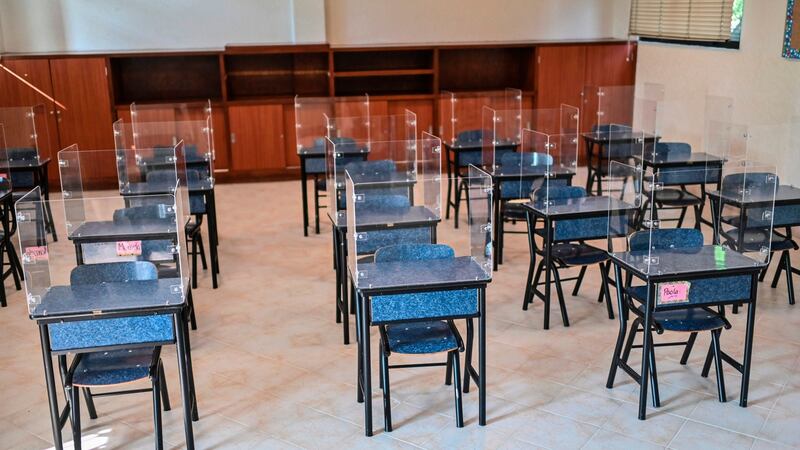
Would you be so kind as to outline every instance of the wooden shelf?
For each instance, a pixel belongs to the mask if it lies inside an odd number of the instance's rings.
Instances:
[[[390,76],[424,75],[430,75],[434,74],[434,69],[400,69],[398,70],[377,70],[361,71],[339,72],[334,72],[333,76],[339,78],[348,77],[367,77]]]
[[[168,56],[123,56],[110,58],[110,63],[115,103],[146,102],[170,102],[203,99],[222,100],[219,58],[215,55],[205,55],[184,54]]]

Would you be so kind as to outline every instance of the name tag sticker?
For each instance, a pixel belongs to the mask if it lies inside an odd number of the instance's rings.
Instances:
[[[691,283],[687,281],[680,281],[682,282],[659,283],[657,287],[657,305],[666,305],[680,303],[684,303],[689,301],[689,294]]]
[[[116,248],[117,256],[140,256],[142,253],[142,248],[141,241],[137,240],[138,241],[116,241]]]
[[[24,255],[24,259],[28,262],[45,261],[49,260],[48,250],[48,246],[33,246],[25,248],[23,255]]]

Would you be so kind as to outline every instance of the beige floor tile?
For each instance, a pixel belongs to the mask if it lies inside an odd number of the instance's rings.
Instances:
[[[669,445],[669,449],[681,450],[696,449],[723,448],[728,450],[745,449],[749,449],[753,445],[754,439],[751,437],[704,424],[691,421],[687,421]]]

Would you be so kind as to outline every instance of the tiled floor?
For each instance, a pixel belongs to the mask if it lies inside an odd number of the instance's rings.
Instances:
[[[355,401],[356,347],[341,345],[341,328],[334,321],[331,239],[327,224],[320,235],[303,238],[301,231],[298,182],[220,185],[217,190],[221,236],[221,288],[212,292],[207,272],[195,294],[200,329],[191,335],[201,420],[194,425],[198,448],[659,448],[771,448],[800,447],[800,306],[788,307],[783,281],[776,290],[761,284],[749,408],[743,409],[737,405],[740,378],[729,368],[726,372],[729,402],[717,403],[714,379],[702,379],[699,374],[708,339],[703,335],[688,366],[678,364],[680,349],[663,348],[657,351],[662,408],[650,410],[647,422],[636,420],[636,385],[620,373],[614,390],[603,387],[619,322],[607,319],[604,306],[595,302],[599,289],[597,272],[593,269],[579,296],[567,298],[572,327],[562,328],[557,308],[553,310],[551,331],[542,331],[542,305],[538,303],[525,313],[520,309],[528,258],[525,236],[513,234],[507,238],[506,260],[488,290],[488,426],[477,426],[477,396],[474,390],[465,397],[466,428],[455,429],[451,388],[443,385],[443,368],[400,370],[392,372],[394,432],[383,433],[379,391],[373,393],[375,437],[363,437],[363,407]],[[0,326],[4,344],[0,350],[0,449],[44,449],[52,446],[37,330],[27,317],[23,294],[9,289],[9,307],[0,311]],[[84,419],[84,448],[152,448],[151,398],[144,394],[97,399],[99,420]],[[165,433],[169,448],[183,448],[182,416],[174,350],[166,349],[165,363],[174,410],[165,414]],[[736,357],[741,354],[743,314],[732,318],[734,329],[723,333],[723,347]],[[444,222],[438,230],[442,242],[454,236],[452,222]]]

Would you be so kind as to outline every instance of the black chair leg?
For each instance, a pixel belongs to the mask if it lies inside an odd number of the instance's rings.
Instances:
[[[722,360],[721,356],[720,339],[721,329],[712,330],[712,347],[714,356],[719,400],[721,402],[727,402],[726,396]]]
[[[70,417],[72,425],[73,444],[75,450],[79,450],[82,448],[81,439],[80,408],[80,392],[78,387],[73,385],[74,386],[67,387],[70,395],[69,401],[70,413]]]
[[[697,332],[691,332],[686,344],[685,348],[680,360],[680,365],[686,365],[687,362],[690,355],[697,336]]]
[[[687,211],[687,208],[682,208],[681,211],[677,224],[677,228],[681,228]]]
[[[714,356],[713,349],[713,341],[709,347],[708,351],[704,365],[700,375],[704,378],[708,377],[710,370],[711,364]]]
[[[469,393],[470,383],[471,378],[470,373],[472,365],[472,357],[474,334],[473,323],[473,319],[469,318],[466,322],[467,335],[466,340],[465,363],[463,390],[464,393]]]
[[[201,231],[199,231],[197,236],[197,240],[199,249],[199,252],[201,263],[203,270],[207,270],[208,268],[206,257],[205,249]]]
[[[766,266],[761,272],[759,276],[759,282],[763,282],[770,266],[773,258],[774,252],[770,252],[769,261]]]
[[[12,276],[14,280],[15,286],[17,290],[21,290],[21,285],[22,269],[20,261],[17,255],[16,250],[13,244],[9,242],[7,249],[10,264],[12,269]]]
[[[82,388],[85,403],[86,403],[88,414],[91,419],[97,419],[98,416],[96,410],[93,400],[93,397],[91,393],[90,388]]]
[[[384,428],[386,432],[392,432],[391,406],[390,387],[389,377],[388,358],[383,350],[382,351],[383,345],[382,343],[380,353],[380,365],[383,394],[384,418]]]
[[[320,228],[319,207],[319,202],[320,194],[317,188],[317,179],[315,174],[314,183],[314,200],[315,222],[315,234],[320,234]]]
[[[7,302],[5,290],[5,281],[3,257],[5,251],[4,247],[6,246],[5,242],[4,244],[0,244],[0,307],[7,307]],[[5,240],[5,237],[1,238]],[[11,245],[10,242],[7,245]]]
[[[448,358],[448,362],[452,361],[453,373],[453,378],[452,378],[454,387],[455,403],[456,425],[459,429],[464,426],[463,414],[462,397],[460,382],[460,364],[458,350],[450,351],[450,357]]]
[[[569,325],[569,321],[567,313],[565,301],[561,284],[560,276],[558,270],[555,266],[552,266],[553,273],[555,282],[559,305],[562,317],[563,326],[568,327]]]
[[[784,262],[783,264],[784,254],[787,252],[785,251],[781,253],[781,258],[778,264],[777,265],[775,273],[771,284],[771,288],[776,288],[780,279],[782,272],[784,269]]]
[[[642,321],[638,317],[632,322],[628,337],[621,357],[621,361],[627,363],[636,336],[639,331],[639,327]]]
[[[461,185],[458,179],[458,177],[456,174],[456,179],[454,180],[455,186],[455,195],[453,208],[454,218],[454,228],[458,230],[459,224],[460,201],[461,197]]]
[[[192,275],[192,288],[197,290],[197,265],[198,247],[196,237],[192,237],[191,241],[192,247],[191,253],[192,259],[191,263]]]
[[[573,296],[577,296],[579,293],[580,288],[585,274],[587,269],[587,266],[581,266],[580,271],[577,277],[576,282],[573,288],[572,295]]]
[[[161,404],[161,389],[160,372],[157,368],[152,377],[153,416],[154,424],[155,444],[155,448],[159,450],[163,449],[163,434],[162,427]]]
[[[534,298],[536,294],[535,294],[542,273],[544,268],[544,260],[542,259],[539,263],[535,273],[529,297],[526,299],[528,304],[532,303]]]
[[[452,359],[448,356],[446,363],[446,368],[445,385],[450,385],[451,383],[453,367],[452,363]]]
[[[613,308],[611,298],[609,286],[609,271],[611,264],[610,260],[605,263],[600,263],[601,281],[602,285],[601,296],[605,296],[607,309],[608,317],[613,320],[614,318]]]
[[[171,405],[167,385],[167,383],[163,366],[163,363],[159,362],[158,371],[159,369],[160,390],[162,398],[163,411],[171,411]]]
[[[795,296],[793,284],[793,271],[792,269],[790,255],[788,251],[784,251],[784,269],[786,273],[786,280],[788,295],[789,304],[794,306],[795,302]]]
[[[644,331],[650,333],[650,348],[647,356],[650,360],[649,365],[650,363],[651,390],[652,400],[654,407],[660,407],[660,396],[658,386],[657,370],[656,366],[655,351],[654,352],[655,347],[653,338],[652,331],[648,329],[649,330]]]
[[[529,298],[531,297],[533,289],[536,289],[532,285],[534,270],[535,272],[535,260],[532,255],[529,265],[528,272],[526,280],[526,286],[524,295],[522,308],[524,311],[528,309]]]

